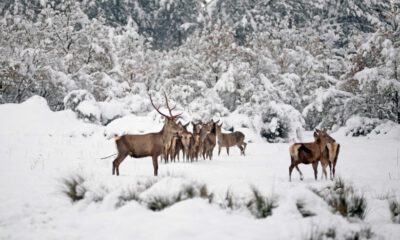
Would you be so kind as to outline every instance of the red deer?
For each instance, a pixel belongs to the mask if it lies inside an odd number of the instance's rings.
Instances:
[[[245,136],[242,132],[238,131],[236,131],[232,133],[223,133],[221,132],[222,124],[218,125],[216,125],[216,131],[218,146],[219,150],[218,151],[218,155],[220,155],[221,149],[222,147],[226,147],[227,154],[229,155],[229,147],[230,147],[237,145],[241,152],[241,155],[245,155],[245,150],[247,145],[244,141]]]
[[[210,161],[212,159],[213,155],[213,151],[216,145],[216,126],[219,121],[215,122],[212,119],[210,123],[211,128],[204,141],[203,150],[203,157],[204,159],[208,157]],[[207,125],[206,129],[208,127]]]
[[[201,131],[203,124],[202,122],[196,123],[196,124],[192,122],[193,130],[193,143],[190,149],[191,155],[192,155],[191,157],[192,159],[196,158],[197,161],[198,159],[198,158],[201,152],[202,152],[202,148]],[[209,134],[205,130],[203,133],[203,137],[207,136],[205,135],[204,134]]]
[[[200,132],[199,134],[200,138],[199,145],[199,154],[202,154],[204,160],[205,158],[206,160],[206,151],[207,153],[206,146],[206,140],[209,134],[210,134],[213,127],[213,122],[211,119],[211,121],[207,123],[203,123],[201,126]]]
[[[191,161],[193,161],[195,157],[197,162],[200,152],[201,145],[200,134],[195,133],[194,132],[192,141],[193,139],[192,145],[191,145],[189,150],[191,155]]]
[[[335,143],[328,143],[326,146],[322,155],[321,162],[322,167],[323,171],[323,177],[324,175],[326,180],[327,178],[327,174],[326,169],[329,164],[330,174],[330,178],[332,181],[335,176],[335,169],[339,152],[340,152],[340,144],[333,142]],[[332,174],[333,171],[333,176]]]
[[[182,135],[178,136],[173,137],[171,143],[170,148],[168,152],[169,157],[170,155],[171,161],[175,162],[176,158],[180,161],[180,153],[182,149],[182,152],[184,148],[182,140]],[[178,122],[178,123],[183,130],[181,134],[188,133],[187,126],[190,124],[188,123],[185,125],[180,122]],[[185,159],[185,152],[183,152],[183,159]]]
[[[116,142],[118,154],[112,165],[112,174],[119,176],[119,166],[124,159],[129,155],[135,158],[141,158],[151,156],[152,158],[154,172],[154,176],[158,176],[158,163],[157,158],[161,155],[166,153],[166,145],[171,142],[172,137],[182,132],[182,128],[176,123],[176,119],[182,114],[172,115],[172,111],[174,108],[171,109],[168,104],[168,100],[166,94],[164,93],[165,98],[168,110],[169,110],[170,116],[163,114],[154,104],[150,95],[149,95],[152,106],[156,109],[158,113],[165,117],[165,122],[163,127],[160,132],[144,134],[129,134],[118,137],[116,137]]]
[[[333,143],[336,141],[328,135],[325,131],[321,131],[317,129],[314,134],[315,141],[310,143],[296,143],[291,145],[289,149],[291,158],[291,164],[289,167],[289,181],[291,181],[291,174],[294,167],[300,173],[300,179],[303,180],[303,175],[298,166],[299,163],[309,164],[311,163],[313,167],[315,180],[317,180],[317,172],[318,162],[322,157],[323,152],[328,142],[329,143]]]
[[[203,122],[200,122],[196,124],[192,122],[191,125],[192,123],[193,129],[193,133],[196,134],[200,134],[200,130],[201,130],[203,124],[201,123]]]

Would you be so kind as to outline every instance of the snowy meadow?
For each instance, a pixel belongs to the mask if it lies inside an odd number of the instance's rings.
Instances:
[[[311,165],[299,165],[305,176],[304,181],[300,181],[298,173],[293,171],[292,182],[288,182],[289,143],[268,143],[251,130],[243,128],[248,144],[245,156],[241,156],[238,148],[231,148],[229,157],[223,149],[219,157],[214,149],[214,159],[189,163],[184,161],[159,165],[159,177],[153,177],[151,157],[138,159],[128,157],[121,165],[119,177],[110,175],[113,158],[100,159],[116,152],[114,139],[108,137],[117,132],[140,133],[159,131],[162,126],[162,120],[155,111],[140,117],[131,115],[114,120],[105,127],[78,120],[71,110],[52,112],[43,98],[33,97],[20,104],[0,104],[2,120],[0,135],[1,174],[0,239],[211,239],[400,239],[399,215],[400,193],[400,168],[399,164],[400,128],[396,125],[387,125],[379,127],[382,133],[372,132],[365,137],[347,137],[345,127],[331,134],[342,146],[336,169],[337,176],[334,181],[321,179],[321,170],[319,166],[318,181],[314,179]],[[312,141],[312,132],[303,132],[302,141]],[[241,121],[234,114],[220,121],[232,122]]]

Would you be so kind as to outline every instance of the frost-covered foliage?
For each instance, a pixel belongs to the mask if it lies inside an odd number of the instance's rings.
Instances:
[[[304,121],[300,113],[290,105],[284,104],[279,104],[275,102],[270,102],[262,111],[259,117],[260,122],[259,131],[260,135],[264,138],[269,142],[293,141],[298,141],[301,137],[302,127]]]
[[[346,135],[355,136],[355,137],[360,136],[365,136],[371,133],[373,129],[375,129],[378,125],[382,123],[379,119],[375,119],[355,116],[346,121]]]
[[[75,111],[78,106],[81,102],[86,101],[95,101],[95,99],[91,93],[90,93],[86,90],[74,90],[70,92],[64,97],[63,103],[64,101],[64,108],[66,109],[70,109],[73,111]]]
[[[148,92],[153,90],[157,92],[166,91],[171,100],[193,120],[205,120],[228,116],[231,111],[248,115],[251,127],[271,142],[295,140],[299,138],[298,131],[302,128],[309,130],[317,127],[334,129],[343,125],[353,116],[391,120],[400,124],[400,47],[399,43],[400,5],[397,1],[356,0],[342,1],[273,1],[251,0],[182,1],[178,0],[162,1],[110,1],[42,1],[12,0],[6,4],[0,3],[0,90],[0,103],[22,102],[34,94],[46,98],[51,109],[60,110],[65,107],[78,111],[81,116],[91,121],[104,124],[117,117],[132,113],[142,114],[149,111]],[[71,98],[70,93],[80,88],[95,98],[98,103],[89,99],[77,109],[81,102],[65,104],[64,97]]]

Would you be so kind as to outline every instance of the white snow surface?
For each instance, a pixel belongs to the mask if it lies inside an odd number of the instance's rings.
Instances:
[[[193,163],[179,162],[159,165],[159,177],[154,177],[150,158],[135,159],[129,157],[120,165],[120,177],[110,175],[113,158],[99,159],[116,152],[114,140],[106,138],[115,133],[160,131],[162,125],[155,113],[140,117],[132,115],[113,121],[106,127],[89,124],[77,119],[71,111],[51,112],[41,97],[34,97],[21,104],[0,104],[1,123],[0,128],[0,191],[0,239],[221,239],[308,239],[312,232],[335,227],[337,239],[344,239],[360,229],[370,227],[374,234],[372,239],[400,239],[400,226],[391,222],[387,198],[400,199],[400,138],[393,135],[399,133],[399,127],[392,124],[382,125],[381,129],[390,133],[383,135],[372,134],[366,137],[353,138],[345,136],[342,131],[331,134],[342,145],[336,173],[365,195],[369,209],[364,220],[352,221],[332,212],[326,203],[309,189],[323,189],[333,183],[329,180],[314,180],[311,166],[299,165],[305,176],[305,181],[300,181],[298,173],[293,171],[292,182],[288,182],[288,167],[290,162],[288,150],[289,144],[269,144],[254,136],[246,148],[246,156],[240,156],[238,148],[232,148],[228,157],[224,149],[219,157],[215,149],[213,160],[201,160]],[[222,207],[228,189],[239,203],[251,197],[251,186],[256,186],[265,197],[276,197],[278,206],[273,209],[273,215],[263,219],[257,219],[245,208],[231,210]],[[198,197],[182,201],[157,212],[150,210],[146,204],[154,197],[174,198],[186,186],[197,186],[206,184],[209,192],[215,193],[213,203]],[[83,200],[73,203],[63,194],[62,180],[76,174],[83,175],[86,194]],[[297,200],[303,200],[315,216],[303,218],[296,207]],[[140,201],[128,201],[118,207],[121,195],[127,194],[131,190],[137,190]],[[312,132],[304,132],[304,140],[312,141]],[[234,120],[222,119],[228,125],[235,124]]]

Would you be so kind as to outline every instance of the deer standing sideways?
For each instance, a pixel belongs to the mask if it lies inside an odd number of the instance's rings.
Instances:
[[[229,156],[229,147],[230,147],[237,145],[241,152],[241,155],[245,155],[245,150],[247,145],[244,141],[245,136],[242,132],[238,131],[236,131],[232,133],[222,133],[221,129],[222,127],[222,122],[219,126],[217,123],[216,128],[217,140],[219,149],[218,151],[218,155],[220,155],[221,149],[222,147],[226,147],[227,153]]]
[[[291,158],[291,164],[289,167],[289,181],[291,181],[291,174],[294,167],[300,173],[300,179],[303,180],[303,175],[299,168],[298,169],[298,164],[302,163],[305,164],[312,164],[314,172],[315,180],[317,180],[317,173],[318,161],[322,159],[323,152],[328,142],[329,143],[333,143],[336,141],[328,135],[325,131],[321,131],[317,129],[314,133],[315,142],[307,143],[296,143],[291,145],[289,149]]]
[[[136,158],[141,158],[151,156],[153,164],[154,176],[158,176],[158,162],[157,158],[161,155],[166,153],[168,149],[166,149],[168,144],[174,136],[179,135],[182,131],[182,127],[175,121],[181,114],[176,115],[172,115],[172,110],[169,106],[167,97],[165,93],[164,94],[165,98],[168,110],[169,110],[170,116],[163,114],[154,104],[150,95],[149,95],[152,106],[156,109],[158,113],[165,117],[164,125],[161,131],[159,132],[143,134],[129,134],[116,137],[116,142],[118,154],[116,158],[112,164],[112,174],[119,176],[119,166],[124,159],[129,155]]]

